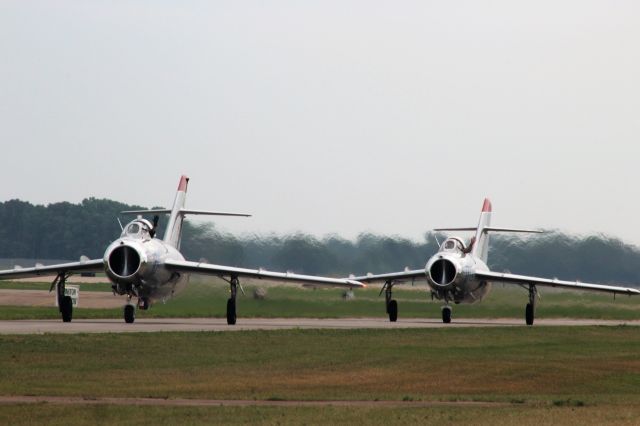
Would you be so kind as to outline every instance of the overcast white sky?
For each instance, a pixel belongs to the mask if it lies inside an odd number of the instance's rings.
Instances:
[[[254,213],[251,219],[220,218],[216,226],[232,231],[337,233],[350,238],[365,230],[420,239],[433,226],[474,226],[485,195],[494,203],[494,225],[553,228],[576,233],[603,232],[640,245],[640,2],[634,1],[309,1],[5,1],[0,2],[0,201],[17,198],[35,203],[76,202],[91,196],[144,205],[170,205],[181,173],[191,176],[188,207]]]

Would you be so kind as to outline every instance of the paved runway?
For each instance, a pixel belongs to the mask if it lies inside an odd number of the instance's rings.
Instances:
[[[280,319],[240,318],[235,326],[228,326],[225,319],[207,318],[170,318],[168,319],[137,319],[134,324],[126,324],[122,319],[88,320],[75,320],[70,323],[64,323],[60,320],[22,320],[0,321],[0,334],[85,333],[108,333],[178,331],[227,331],[293,329],[354,329],[358,328],[375,329],[431,328],[490,327],[526,327],[523,319],[463,319],[455,320],[450,324],[444,324],[438,319],[412,318],[400,319],[394,324],[383,318],[358,318],[324,319],[294,318]],[[556,319],[537,319],[534,326],[591,326],[595,325],[614,326],[622,325],[640,326],[640,321]]]

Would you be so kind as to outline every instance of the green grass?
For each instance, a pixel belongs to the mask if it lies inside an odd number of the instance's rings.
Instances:
[[[555,401],[569,398],[591,404],[616,396],[623,400],[637,400],[640,392],[640,329],[623,327],[566,327],[397,330],[312,330],[191,333],[13,336],[0,336],[0,394],[95,396],[120,396],[261,399],[412,399],[453,399],[510,401],[515,398]],[[135,370],[135,381],[125,379]]]
[[[515,407],[486,409],[473,407],[435,408],[380,408],[324,407],[320,408],[300,407],[281,408],[275,407],[135,407],[109,406],[59,406],[44,404],[35,406],[30,405],[0,406],[0,423],[15,425],[45,424],[50,425],[92,425],[119,424],[138,425],[142,424],[165,425],[190,424],[215,424],[244,425],[251,424],[284,425],[319,424],[344,425],[366,425],[412,424],[437,425],[449,424],[464,425],[521,425],[525,426],[556,425],[636,425],[640,414],[640,406],[621,406],[611,410],[600,407],[567,408],[551,407]]]
[[[93,398],[102,396],[176,398],[286,400],[492,401],[514,403],[508,407],[357,408],[323,407],[141,407],[87,406],[62,407],[49,404],[0,406],[0,424],[41,423],[56,424],[109,423],[234,423],[299,424],[303,423],[382,424],[394,423],[537,424],[611,424],[635,424],[640,414],[640,329],[624,327],[563,327],[397,330],[315,330],[185,333],[13,336],[0,336],[0,395],[51,395]]]
[[[355,291],[355,300],[342,300],[343,290],[332,288],[314,290],[293,286],[268,286],[266,300],[256,300],[251,296],[256,285],[250,282],[245,285],[247,296],[238,296],[238,316],[243,317],[304,317],[327,318],[356,317],[385,317],[384,298],[379,296],[379,288],[368,288]],[[618,296],[615,301],[611,295],[559,290],[540,288],[541,297],[537,310],[537,318],[556,318],[560,317],[627,320],[640,319],[640,298]],[[138,318],[196,317],[224,317],[228,288],[224,282],[217,280],[192,282],[185,292],[164,304],[156,304],[149,311],[137,313]],[[453,309],[454,320],[458,318],[523,318],[528,295],[525,290],[518,288],[504,288],[498,285],[482,302],[472,305],[456,305]],[[439,318],[441,302],[431,301],[425,287],[420,290],[404,290],[399,285],[393,294],[399,305],[399,317]],[[0,307],[0,319],[32,319],[59,318],[56,308],[33,307]],[[88,309],[80,307],[74,311],[74,318],[121,318],[121,309]],[[48,289],[49,283],[1,283],[0,288]],[[110,291],[109,284],[80,284],[81,291]]]

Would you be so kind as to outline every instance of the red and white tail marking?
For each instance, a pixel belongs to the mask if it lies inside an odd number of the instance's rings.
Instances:
[[[189,180],[188,176],[182,175],[180,179],[180,180],[177,191],[184,192],[188,191],[187,190],[187,187]]]
[[[482,209],[482,212],[491,212],[492,210],[492,206],[491,201],[487,198],[485,198]]]
[[[177,191],[172,209],[163,240],[169,244],[179,249],[180,245],[182,225],[184,217],[179,211],[184,208],[186,199],[186,194],[189,178],[183,174],[180,179]]]
[[[476,232],[472,254],[486,262],[488,255],[488,249],[489,237],[487,232],[485,232],[485,228],[491,226],[491,221],[492,205],[489,199],[485,198],[481,212],[478,226]]]

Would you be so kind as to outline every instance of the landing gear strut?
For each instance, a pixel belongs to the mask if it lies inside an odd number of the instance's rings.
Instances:
[[[392,289],[394,284],[393,281],[386,281],[381,290],[381,294],[384,290],[385,295],[385,299],[386,311],[389,317],[390,322],[396,322],[398,315],[398,306],[397,301],[392,299]]]
[[[138,301],[138,308],[142,310],[148,310],[150,306],[149,300],[146,298],[139,298]]]
[[[228,325],[235,325],[237,317],[236,314],[236,304],[237,290],[240,285],[239,279],[235,276],[232,276],[230,282],[230,297],[227,302],[227,309],[226,313]]]
[[[51,286],[50,291],[52,290],[55,285],[56,289],[59,310],[61,314],[63,322],[71,322],[73,312],[73,308],[72,297],[65,295],[65,286],[66,280],[69,276],[69,273],[63,272],[56,277]]]
[[[535,316],[535,309],[537,293],[537,289],[535,285],[529,285],[528,289],[529,293],[529,302],[526,306],[525,315],[526,324],[530,326],[533,325]]]

